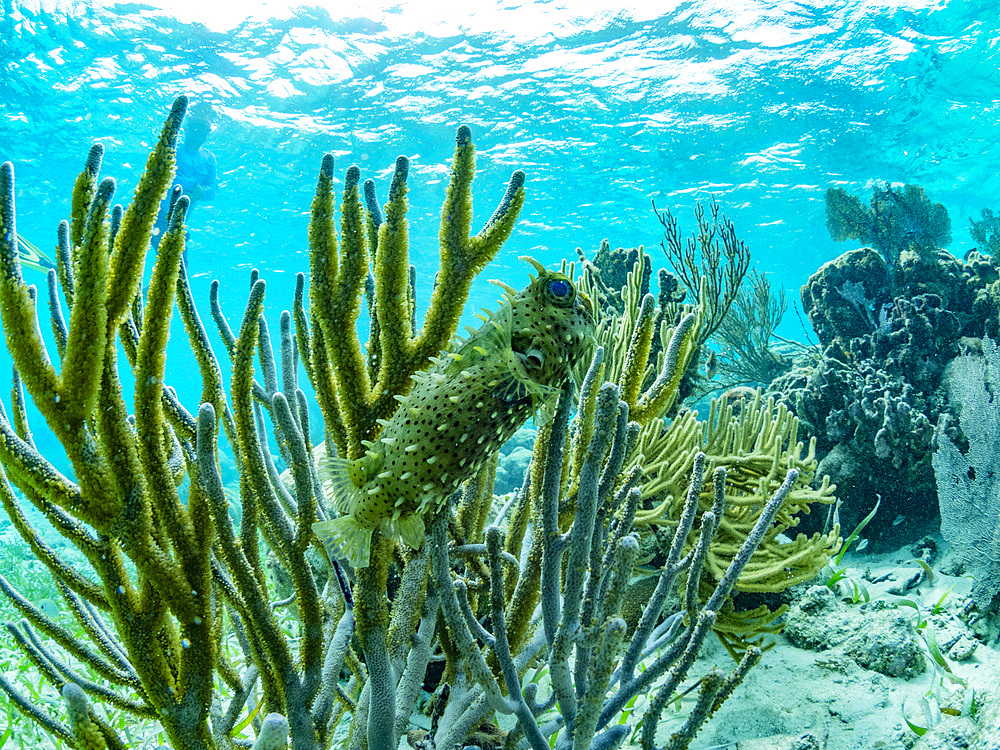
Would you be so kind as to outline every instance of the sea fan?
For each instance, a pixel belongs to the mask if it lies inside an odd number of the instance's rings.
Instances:
[[[969,444],[968,452],[963,454],[951,439],[940,430],[938,439],[939,447],[933,458],[940,507],[942,535],[962,551],[968,570],[974,577],[973,595],[979,607],[985,611],[1000,589],[1000,471],[1000,376],[1000,347],[986,336],[983,341],[983,356],[965,355],[956,358],[950,366],[949,399],[960,407],[959,424]]]

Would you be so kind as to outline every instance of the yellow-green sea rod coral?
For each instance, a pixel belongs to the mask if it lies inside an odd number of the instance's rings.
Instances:
[[[382,525],[390,536],[400,538],[413,549],[421,547],[425,531],[424,517],[433,512],[468,476],[474,476],[526,420],[547,402],[550,407],[576,364],[589,358],[594,328],[590,303],[564,274],[547,271],[535,261],[539,276],[521,293],[507,287],[507,300],[481,327],[438,360],[429,372],[417,374],[415,385],[362,459],[330,458],[327,462],[331,491],[342,517],[313,524],[313,528],[334,552],[346,556],[355,568],[368,565],[372,531]]]
[[[363,206],[359,170],[353,166],[345,175],[339,238],[335,226],[332,155],[324,157],[313,200],[309,230],[311,270],[308,317],[304,308],[304,277],[300,277],[295,306],[296,335],[309,378],[314,386],[330,438],[339,455],[356,460],[366,452],[365,442],[374,440],[381,428],[378,420],[388,420],[399,408],[396,397],[410,392],[412,374],[430,367],[430,359],[446,347],[456,330],[472,282],[510,236],[524,200],[524,172],[514,171],[498,208],[478,233],[471,235],[472,183],[475,172],[475,150],[469,128],[461,125],[457,131],[454,157],[440,225],[440,266],[422,328],[416,332],[411,324],[412,297],[409,280],[407,200],[409,163],[403,155],[397,159],[386,205],[380,209],[372,181],[365,182]],[[378,334],[372,342],[379,350],[370,354],[378,369],[372,378],[359,340],[343,333],[355,330],[370,257],[373,275],[373,302]]]
[[[79,750],[107,750],[107,742],[96,724],[91,718],[88,702],[85,693],[76,683],[67,683],[62,690],[62,695],[67,706],[68,718]]]
[[[61,688],[71,675],[33,634],[36,627],[115,687],[97,690],[107,701],[133,714],[159,717],[172,739],[193,748],[209,746],[206,720],[212,683],[203,679],[215,661],[209,554],[211,535],[194,532],[207,526],[206,506],[193,497],[185,507],[177,496],[172,452],[175,434],[163,415],[163,349],[183,243],[183,220],[188,200],[180,199],[154,266],[147,311],[156,324],[141,330],[136,349],[137,397],[140,403],[133,427],[128,420],[116,366],[116,335],[136,293],[144,255],[149,246],[150,210],[166,192],[173,168],[175,143],[187,100],[177,100],[117,233],[112,238],[107,215],[115,181],[107,179],[96,185],[102,149],[94,148],[76,188],[73,222],[81,228],[63,264],[63,277],[75,276],[68,323],[54,312],[53,320],[60,333],[62,365],[57,371],[41,340],[32,291],[21,278],[14,238],[13,169],[6,163],[0,172],[2,242],[0,246],[0,310],[7,342],[23,385],[66,450],[76,481],[61,475],[35,448],[24,416],[22,392],[17,388],[14,425],[0,418],[0,458],[5,470],[0,496],[15,526],[64,589],[64,595],[88,634],[102,633],[104,616],[114,621],[119,642],[111,652],[90,649],[22,600],[3,582],[4,590],[26,618],[20,625],[30,657],[57,670],[47,675]],[[47,543],[25,517],[8,479],[80,550],[101,583],[81,574]],[[105,724],[95,720],[78,731],[92,736],[95,726],[113,748],[122,746]],[[69,742],[73,731],[49,721],[50,730]],[[50,305],[59,307],[54,272],[50,276]],[[128,559],[139,575],[129,574]],[[122,688],[138,697],[125,697]]]
[[[346,712],[354,734],[372,750],[395,747],[413,709],[435,637],[437,591],[427,584],[427,555],[395,554],[390,539],[373,540],[372,565],[357,572],[353,598],[343,575],[331,590],[318,587],[305,552],[319,546],[310,525],[325,518],[309,443],[308,404],[297,383],[297,354],[316,384],[330,440],[346,456],[363,454],[412,382],[451,337],[472,279],[509,235],[523,198],[523,175],[516,172],[499,207],[482,231],[470,237],[472,149],[468,128],[459,129],[452,180],[442,218],[442,269],[423,331],[404,339],[392,307],[399,298],[413,305],[406,255],[405,172],[399,163],[384,216],[367,188],[368,205],[361,206],[358,170],[349,170],[337,263],[331,263],[332,211],[323,211],[333,163],[325,160],[313,217],[313,269],[320,268],[306,318],[303,278],[294,311],[296,350],[290,316],[281,316],[281,378],[262,315],[265,281],[256,278],[237,334],[229,329],[214,294],[213,312],[234,365],[229,404],[222,389],[221,371],[199,319],[181,262],[186,200],[180,199],[159,249],[145,305],[138,296],[153,214],[168,186],[185,99],[178,100],[127,210],[109,209],[113,183],[98,176],[103,149],[95,147],[76,186],[71,220],[60,226],[59,267],[49,274],[49,302],[58,358],[49,356],[39,332],[35,290],[24,282],[16,262],[12,167],[0,169],[0,304],[8,343],[17,364],[10,417],[0,409],[0,499],[15,528],[56,579],[74,622],[72,630],[53,621],[0,576],[0,588],[25,619],[6,628],[46,682],[59,691],[73,682],[95,706],[91,712],[71,687],[65,700],[75,720],[88,710],[90,719],[71,727],[25,697],[0,674],[0,688],[41,728],[70,746],[90,746],[95,728],[111,750],[127,747],[96,706],[101,703],[142,721],[160,722],[174,750],[231,748],[251,694],[260,695],[263,712],[284,714],[293,750],[323,750]],[[330,340],[354,314],[370,246],[374,260],[380,356],[367,384],[351,375],[350,347]],[[165,383],[166,338],[175,301],[199,365],[203,388],[196,417]],[[25,404],[33,399],[68,455],[73,471],[64,477],[36,450]],[[228,438],[239,471],[241,516],[234,526],[220,475],[218,441]],[[81,555],[72,566],[29,521],[22,506],[32,502]],[[271,554],[293,585],[294,611],[275,608],[263,561]],[[282,486],[267,446],[267,417],[295,487]],[[120,368],[131,368],[137,384],[134,406],[125,401]],[[391,603],[385,586],[389,568],[399,559],[405,563]],[[257,739],[282,745],[281,728],[265,719]],[[360,392],[364,397],[353,415],[338,410]],[[294,640],[284,634],[288,616],[297,619]],[[342,665],[356,676],[350,683],[340,681]],[[253,377],[259,355],[263,383]]]
[[[127,748],[97,703],[143,721],[159,721],[173,750],[224,750],[249,746],[246,734],[257,733],[256,750],[291,750],[326,750],[347,722],[349,748],[395,750],[410,721],[439,643],[455,676],[428,738],[441,748],[467,745],[498,712],[517,716],[509,747],[522,731],[535,750],[574,741],[579,748],[616,747],[632,731],[621,713],[661,675],[670,680],[642,724],[651,743],[662,707],[681,684],[719,608],[795,479],[790,471],[704,607],[689,595],[687,626],[641,675],[634,672],[666,598],[651,606],[629,642],[619,612],[639,547],[631,531],[644,471],[624,468],[638,433],[629,420],[633,398],[637,412],[655,412],[675,397],[676,383],[698,315],[691,312],[670,335],[651,389],[603,385],[600,349],[580,390],[578,422],[568,424],[573,396],[559,335],[540,336],[511,310],[509,363],[523,378],[514,380],[515,399],[563,385],[553,418],[545,424],[537,492],[525,492],[507,533],[485,525],[492,466],[469,473],[458,513],[444,503],[430,524],[433,542],[413,553],[374,530],[370,566],[356,570],[353,592],[335,559],[329,588],[318,583],[306,552],[322,551],[311,525],[326,518],[311,448],[307,397],[296,381],[300,353],[320,394],[329,441],[347,459],[361,458],[385,432],[419,369],[439,374],[430,343],[454,326],[471,277],[508,234],[524,191],[514,177],[497,213],[478,236],[468,236],[471,142],[462,128],[441,233],[443,266],[425,332],[409,337],[390,313],[414,304],[405,251],[405,172],[398,164],[384,220],[369,189],[361,206],[358,170],[348,170],[338,262],[332,263],[331,161],[325,159],[313,219],[313,268],[322,270],[306,317],[303,276],[294,308],[296,348],[289,314],[281,317],[280,374],[263,315],[265,281],[255,276],[238,334],[229,329],[215,295],[213,312],[234,365],[229,404],[223,395],[219,368],[198,318],[182,264],[185,200],[180,199],[158,254],[145,306],[136,301],[153,195],[163,193],[184,100],[168,122],[127,218],[107,220],[110,183],[99,183],[95,157],[79,182],[80,242],[72,240],[69,222],[60,231],[60,268],[48,276],[58,357],[75,357],[101,372],[82,375],[52,406],[46,373],[60,373],[41,345],[34,292],[21,278],[15,261],[12,170],[0,169],[0,300],[7,329],[24,332],[9,421],[0,409],[0,498],[15,527],[60,585],[72,627],[53,622],[0,575],[0,588],[25,619],[6,628],[46,684],[64,693],[71,727],[28,699],[0,673],[0,688],[41,728],[71,747]],[[165,384],[165,342],[175,301],[199,364],[204,391],[195,417]],[[330,340],[350,331],[369,247],[373,249],[379,358],[351,359],[354,344]],[[71,456],[73,477],[63,477],[36,451],[24,404],[29,396],[48,414],[82,419],[50,425]],[[706,555],[680,552],[693,523],[703,476],[693,471],[681,525],[660,590],[666,593],[679,573],[696,581]],[[706,679],[698,706],[670,747],[686,747],[702,718],[727,695],[756,657],[753,649],[724,684]],[[22,509],[26,497],[82,555],[72,564],[32,526]],[[218,441],[229,439],[239,473],[242,513],[235,525],[229,515],[232,490],[223,489]],[[522,676],[541,658],[558,684],[558,722]],[[275,603],[263,561],[267,554],[286,572],[293,596]],[[133,418],[119,379],[119,340],[138,383]],[[712,512],[702,514],[700,550],[708,549],[725,500],[721,480]],[[271,457],[270,433],[289,466],[290,486],[282,483]],[[111,273],[79,266],[111,257]],[[529,554],[521,554],[531,515]],[[562,298],[564,279],[548,292]],[[134,259],[116,271],[115,258]],[[365,399],[342,410],[359,392]]]

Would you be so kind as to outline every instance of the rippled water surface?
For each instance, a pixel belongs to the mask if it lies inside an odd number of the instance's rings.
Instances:
[[[847,248],[830,241],[824,226],[823,190],[838,184],[860,194],[874,179],[919,183],[951,210],[955,253],[970,247],[966,220],[984,207],[1000,208],[1000,86],[997,15],[987,2],[659,2],[623,9],[610,0],[496,4],[422,2],[337,4],[337,10],[265,3],[220,11],[209,2],[176,4],[35,4],[0,0],[0,157],[16,162],[20,231],[45,249],[53,244],[56,223],[67,214],[69,190],[90,142],[100,138],[108,148],[104,171],[118,178],[121,197],[129,194],[171,100],[182,92],[213,103],[221,117],[209,144],[219,162],[221,189],[215,201],[198,207],[192,216],[191,263],[202,301],[211,277],[222,277],[227,304],[237,316],[251,266],[269,278],[269,310],[289,306],[294,271],[306,269],[306,215],[321,155],[334,152],[340,176],[352,162],[378,181],[383,198],[395,155],[411,156],[413,256],[423,269],[436,260],[438,216],[457,124],[471,124],[478,149],[477,221],[488,218],[512,169],[525,168],[529,198],[516,233],[488,274],[519,286],[527,277],[516,256],[530,252],[549,264],[609,237],[613,245],[657,247],[660,233],[649,202],[672,207],[690,226],[693,203],[715,194],[748,242],[760,269],[794,292],[815,268]],[[488,304],[496,295],[483,281],[473,293],[474,304]],[[430,281],[426,273],[419,279],[424,300]],[[789,336],[802,333],[790,315]]]

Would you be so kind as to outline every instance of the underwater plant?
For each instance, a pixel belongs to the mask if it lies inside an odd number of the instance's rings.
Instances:
[[[0,687],[14,706],[54,738],[74,748],[124,750],[128,743],[94,706],[101,702],[139,721],[158,722],[175,750],[328,748],[347,731],[347,747],[393,750],[405,732],[414,748],[469,746],[488,736],[507,747],[611,748],[630,734],[625,709],[640,692],[655,696],[643,721],[643,748],[654,748],[662,709],[685,691],[680,687],[716,617],[790,502],[803,503],[795,429],[785,418],[726,425],[712,443],[722,451],[748,440],[761,448],[728,463],[767,475],[728,479],[724,459],[678,445],[689,478],[677,492],[685,498],[654,594],[629,637],[620,614],[640,544],[632,526],[646,483],[661,470],[644,466],[642,425],[662,425],[696,345],[701,310],[688,307],[657,329],[664,346],[647,385],[654,302],[649,294],[629,308],[637,325],[608,361],[600,346],[591,359],[579,340],[550,341],[525,323],[515,306],[488,319],[469,349],[448,349],[472,281],[509,236],[524,198],[523,173],[515,172],[497,210],[479,234],[470,234],[474,150],[468,128],[460,127],[441,224],[441,264],[423,328],[415,332],[406,215],[407,160],[398,159],[385,208],[357,168],[348,169],[336,231],[332,156],[323,157],[311,212],[309,288],[300,274],[292,310],[281,313],[277,357],[263,313],[266,283],[255,274],[241,323],[230,328],[213,284],[212,315],[233,366],[230,391],[223,390],[221,368],[195,305],[183,261],[187,198],[174,200],[144,301],[140,282],[157,208],[168,190],[186,98],[176,100],[127,209],[112,208],[115,180],[99,178],[103,147],[93,147],[74,188],[71,218],[60,226],[57,268],[48,271],[48,304],[57,349],[52,357],[41,336],[36,291],[21,276],[16,239],[13,166],[0,166],[0,318],[16,369],[10,412],[0,412],[0,498],[11,522],[58,585],[71,625],[56,620],[0,576],[0,587],[23,618],[6,629],[47,685],[61,694],[67,722],[0,674]],[[388,510],[364,528],[364,545],[349,535],[320,540],[335,517],[328,485],[372,481],[367,459],[403,436],[394,415],[426,421],[416,442],[449,429],[452,445],[466,440],[435,411],[443,402],[426,389],[445,380],[458,400],[482,354],[505,357],[505,369],[492,371],[489,395],[523,411],[479,415],[500,433],[533,409],[542,415],[529,478],[504,516],[488,527],[496,452],[480,462],[455,454],[460,477],[424,476],[428,503]],[[176,306],[199,366],[203,394],[191,412],[164,381],[168,327]],[[752,646],[729,677],[713,671],[699,680],[700,694],[666,746],[682,750],[760,655]],[[63,474],[37,449],[25,407],[29,397],[67,453],[72,475]],[[584,298],[570,267],[557,274],[537,269],[553,304]],[[313,385],[325,426],[324,445],[310,443],[308,398],[297,382],[301,366]],[[238,468],[240,510],[233,514],[219,468],[223,437]],[[26,500],[87,560],[73,563],[24,513]],[[352,334],[366,289],[376,322],[366,348]],[[658,626],[666,601],[683,579],[682,608]],[[748,481],[754,484],[752,510],[728,495]],[[430,538],[421,539],[404,514],[425,516]],[[538,666],[547,671],[548,696],[525,673]],[[132,408],[122,394],[128,370],[136,383]],[[743,518],[738,544],[726,529],[730,517]],[[272,438],[288,471],[281,476],[268,446]],[[449,381],[447,360],[470,365]],[[341,518],[360,512],[357,501],[341,504]],[[571,371],[587,372],[576,399]],[[382,465],[376,477],[406,481]],[[438,452],[425,453],[427,464],[446,463]],[[422,688],[433,695],[420,711]],[[700,503],[709,482],[709,508]]]

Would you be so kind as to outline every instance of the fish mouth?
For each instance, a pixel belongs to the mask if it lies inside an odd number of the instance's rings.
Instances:
[[[514,354],[529,374],[541,371],[544,365],[545,359],[545,354],[540,350],[534,347],[522,352],[514,350]]]

